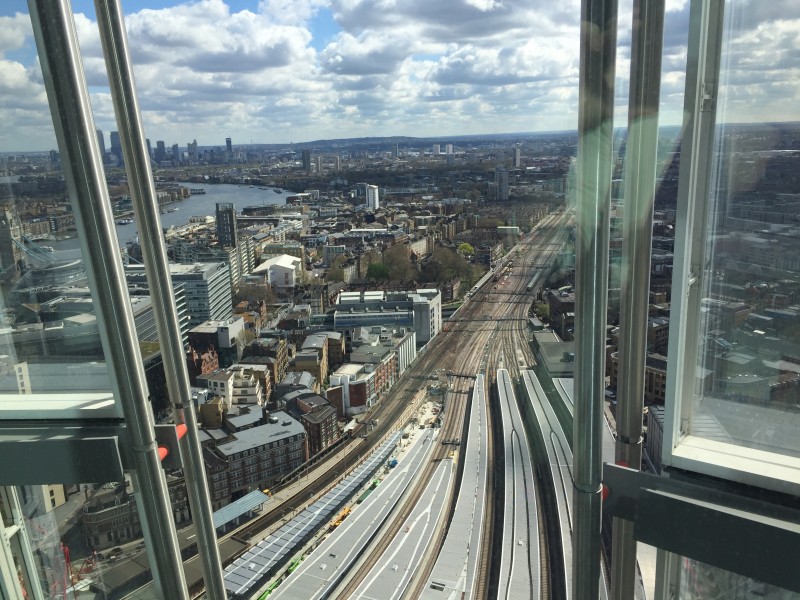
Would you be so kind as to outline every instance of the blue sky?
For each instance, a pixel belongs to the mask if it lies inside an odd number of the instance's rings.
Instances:
[[[435,137],[469,134],[575,129],[577,121],[580,0],[295,0],[197,1],[129,0],[123,3],[145,127],[149,138],[184,145],[195,138],[202,145],[222,144],[229,135],[235,143],[277,143],[339,137],[399,135]],[[730,57],[739,58],[744,67],[730,70],[727,82],[734,119],[797,120],[798,82],[785,73],[798,73],[800,19],[786,18],[798,12],[793,0],[776,0],[766,4],[732,0]],[[25,2],[9,0],[0,3],[0,147],[2,151],[48,149],[55,145]],[[662,103],[663,122],[670,124],[681,122],[688,0],[667,0]],[[107,133],[115,127],[91,0],[75,0],[73,7],[97,125]],[[629,50],[631,0],[621,0],[618,55],[619,124],[624,124]]]

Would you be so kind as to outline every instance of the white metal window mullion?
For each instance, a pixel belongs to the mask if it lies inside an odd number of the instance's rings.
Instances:
[[[665,465],[672,464],[673,452],[683,436],[690,434],[695,393],[700,321],[700,305],[705,263],[704,244],[707,233],[707,220],[714,152],[716,113],[724,7],[724,0],[693,0],[691,5],[684,105],[685,123],[682,137],[674,259],[673,285],[667,377],[663,455]]]
[[[46,600],[40,585],[36,564],[21,507],[16,491],[13,487],[0,487],[0,501],[6,508],[11,517],[12,523],[6,524],[0,515],[0,584],[0,598],[12,600]],[[14,560],[13,547],[18,549],[19,567],[22,571],[22,576],[26,585],[25,594],[17,574],[17,565]]]
[[[704,251],[712,174],[724,7],[724,0],[692,0],[690,11],[690,27],[687,57],[684,109],[685,120],[682,135],[674,258],[673,284],[666,394],[664,433],[662,453],[664,465],[672,465],[673,451],[684,437],[690,433],[694,407],[699,340],[700,304],[705,260]],[[656,572],[656,600],[672,600],[678,597],[680,578],[680,557],[659,548]]]

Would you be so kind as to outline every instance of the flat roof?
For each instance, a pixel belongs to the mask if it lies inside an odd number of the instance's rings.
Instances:
[[[278,423],[269,423],[234,433],[234,440],[217,446],[217,450],[224,455],[230,455],[293,436],[305,434],[305,430],[300,423],[285,412],[280,411],[270,414],[278,419]]]
[[[262,505],[271,499],[260,490],[255,490],[230,504],[213,513],[212,517],[215,529],[228,523]]]

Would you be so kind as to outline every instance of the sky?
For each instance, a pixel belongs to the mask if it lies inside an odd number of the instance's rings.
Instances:
[[[123,1],[138,94],[147,137],[183,147],[195,138],[200,145],[221,145],[230,136],[234,144],[302,142],[321,139],[379,136],[442,137],[475,134],[570,130],[577,128],[580,0],[203,0],[184,2],[169,0]],[[799,120],[800,74],[800,11],[795,0],[729,0],[725,59],[728,120],[740,121]],[[25,1],[5,0],[0,5],[0,152],[46,150],[56,146]],[[664,125],[681,123],[689,7],[688,0],[666,0],[661,114]],[[74,0],[73,7],[97,127],[106,132],[116,129],[92,1]],[[632,0],[620,0],[616,87],[618,107],[615,125],[626,124]]]

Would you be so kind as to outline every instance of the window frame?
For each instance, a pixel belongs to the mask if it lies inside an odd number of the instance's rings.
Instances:
[[[684,101],[684,123],[681,150],[672,290],[672,302],[667,375],[663,452],[663,465],[800,496],[800,458],[702,438],[691,434],[695,395],[696,374],[700,336],[700,315],[706,260],[705,244],[708,222],[709,202],[715,163],[718,94],[726,0],[692,0],[686,74],[686,89]]]

